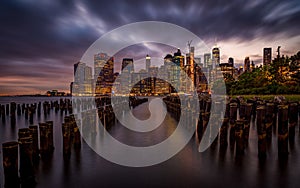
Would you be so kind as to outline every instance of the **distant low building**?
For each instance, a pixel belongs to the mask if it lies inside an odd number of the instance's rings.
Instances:
[[[60,96],[64,96],[68,95],[64,92],[60,92],[57,90],[53,90],[51,91],[47,91],[46,94],[48,97]]]

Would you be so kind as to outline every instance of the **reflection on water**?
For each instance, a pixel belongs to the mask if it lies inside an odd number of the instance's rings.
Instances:
[[[251,123],[249,141],[243,156],[236,157],[233,149],[229,146],[223,150],[219,150],[219,145],[216,141],[209,149],[202,153],[198,152],[198,144],[197,134],[193,137],[185,148],[171,159],[161,164],[142,168],[133,168],[120,166],[112,163],[100,157],[83,141],[80,151],[75,151],[72,146],[71,156],[69,160],[64,160],[62,151],[62,137],[61,126],[64,120],[64,116],[69,115],[68,112],[56,113],[52,109],[49,114],[45,117],[43,112],[39,118],[35,113],[34,120],[34,125],[49,120],[54,121],[54,138],[55,150],[51,158],[44,160],[40,160],[39,165],[35,167],[35,173],[38,187],[118,187],[122,186],[129,187],[145,186],[150,187],[197,187],[214,186],[227,187],[231,186],[238,187],[298,187],[300,174],[300,150],[299,146],[300,139],[298,125],[296,129],[295,142],[289,146],[289,155],[287,160],[279,160],[277,153],[277,144],[276,129],[273,130],[272,142],[268,143],[266,162],[260,162],[257,155],[257,135],[255,127]],[[128,145],[141,146],[146,146],[158,143],[167,138],[173,133],[176,128],[176,121],[168,114],[161,126],[149,133],[135,133],[118,124],[109,129],[109,133],[118,140]],[[1,143],[17,139],[17,134],[18,128],[29,127],[29,122],[22,116],[17,116],[15,128],[10,126],[10,117],[6,118],[4,123],[0,122],[0,139]],[[59,100],[56,98],[12,98],[16,103],[29,103],[47,100]],[[134,116],[149,116],[141,112],[147,109],[147,102],[133,109]],[[1,156],[0,179],[1,187],[3,184],[2,153]],[[11,99],[2,97],[0,103],[3,104]]]

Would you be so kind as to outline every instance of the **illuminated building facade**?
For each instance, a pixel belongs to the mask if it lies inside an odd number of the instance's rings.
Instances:
[[[218,47],[216,47],[212,49],[212,65],[213,67],[211,68],[215,69],[220,63],[220,51]]]
[[[74,65],[74,81],[72,85],[72,94],[75,96],[89,96],[93,95],[93,91],[92,86],[93,82],[92,75],[92,68],[88,66],[85,63],[79,62],[75,64]]]
[[[100,95],[111,94],[112,92],[112,88],[114,81],[114,59],[113,57],[109,57],[107,61],[106,61],[98,75],[96,85],[95,91],[96,89],[96,95]]]
[[[272,58],[272,48],[264,48],[263,51],[263,65],[265,66],[266,65],[270,65]]]
[[[133,59],[131,58],[123,58],[122,63],[122,71],[121,69],[122,78],[120,82],[121,87],[122,89],[121,93],[124,94],[128,94],[130,90],[132,87],[132,75],[130,74],[134,73],[134,68]]]
[[[146,72],[148,72],[151,65],[151,58],[148,54],[146,57]]]
[[[244,61],[244,72],[250,72],[251,71],[250,62],[250,58],[248,57],[246,57]]]
[[[204,65],[202,65],[206,68],[210,66],[211,64],[211,54],[209,53],[205,53],[203,57],[204,57],[204,61],[203,59]]]

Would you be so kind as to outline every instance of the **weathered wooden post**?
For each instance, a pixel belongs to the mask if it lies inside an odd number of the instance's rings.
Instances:
[[[28,109],[29,111],[28,107],[25,107],[24,112],[25,110],[25,119],[28,120]]]
[[[235,122],[237,119],[237,103],[231,103],[230,106],[230,117],[229,121],[230,131],[230,144],[233,148],[235,141]]]
[[[34,125],[30,125],[32,126],[29,126],[30,133],[32,138],[32,143],[33,155],[32,153],[33,161],[34,163],[38,162],[39,158],[39,152],[38,137],[38,126]]]
[[[46,102],[43,102],[43,108],[44,116],[48,115],[47,114],[47,106]]]
[[[6,115],[9,115],[9,104],[6,104]]]
[[[48,139],[48,148],[49,152],[53,152],[54,151],[54,147],[53,132],[53,121],[46,121],[47,127],[47,131],[48,137],[47,135]]]
[[[23,103],[21,107],[21,109],[22,115],[25,111],[25,104]]]
[[[76,149],[80,149],[81,147],[81,137],[80,133],[79,126],[76,122],[75,120],[71,123],[75,124],[73,125],[74,139],[74,148]],[[79,124],[79,121],[78,122]]]
[[[278,151],[279,157],[286,157],[288,154],[288,106],[286,105],[279,105],[278,108]]]
[[[33,170],[32,155],[32,138],[30,137],[22,137],[24,138],[19,138],[20,150],[20,172],[21,182],[25,187],[31,185],[35,184],[34,169]]]
[[[243,133],[245,142],[247,145],[249,138],[250,126],[252,111],[252,105],[251,103],[247,103],[245,106],[245,114],[244,129],[244,135]]]
[[[37,113],[40,118],[41,112],[41,102],[38,103],[37,112]]]
[[[290,104],[289,105],[289,109],[288,107],[289,113],[288,111],[289,115],[289,137],[290,141],[294,141],[295,135],[295,128],[298,122],[298,104],[296,103],[292,103]]]
[[[228,102],[226,102],[226,107],[225,111],[224,118],[228,118],[228,122],[229,121],[230,115],[230,103]]]
[[[10,113],[11,125],[13,128],[16,124],[16,103],[15,102],[11,102],[10,105]]]
[[[244,128],[244,121],[246,120],[236,120],[235,127],[235,132],[236,148],[236,155],[240,155],[244,153],[244,138],[243,134]]]
[[[267,139],[270,141],[272,137],[272,129],[274,121],[275,116],[274,113],[274,104],[272,103],[267,103],[266,106],[266,110],[265,119],[266,129]]]
[[[211,148],[213,149],[217,146],[219,135],[218,136],[219,130],[219,126],[221,123],[220,116],[221,115],[213,113],[215,114],[211,114],[211,119],[215,120],[211,122],[209,122],[209,134],[210,140],[209,138],[211,144]],[[213,136],[215,132],[216,134],[217,132],[217,136]]]
[[[5,106],[3,105],[1,105],[1,112],[2,122],[4,123],[6,118],[5,117]]]
[[[15,187],[19,187],[20,181],[19,183],[18,170],[18,142],[12,141],[14,142],[6,142],[2,144],[3,160],[4,178],[5,182],[5,186],[6,188]]]
[[[207,99],[206,104],[206,110],[204,111],[209,112],[211,111],[211,104],[212,106],[211,102],[212,103],[211,99]]]
[[[30,137],[30,130],[27,128],[20,128],[18,131],[18,139],[23,138]]]
[[[30,106],[28,112],[29,110],[28,114],[29,112],[29,122],[32,126],[33,123],[33,120],[34,110],[32,106],[33,105]]]
[[[71,137],[70,122],[66,122],[62,124],[62,128],[63,140],[63,153],[64,159],[68,159],[70,157],[71,153]]]
[[[49,149],[48,136],[48,124],[46,123],[39,123],[40,140],[40,153],[42,157],[46,157],[49,150],[48,147]]]
[[[32,138],[30,137],[21,137],[23,138],[19,138],[19,142],[20,158],[20,175],[22,187],[27,187],[31,186],[35,184],[35,180],[34,171],[32,160],[32,155],[33,151],[32,146]]]
[[[21,114],[21,105],[19,103],[17,106],[17,115],[20,116]]]
[[[245,119],[246,115],[246,107],[247,103],[243,102],[240,103],[239,112],[239,118],[241,119]]]
[[[224,118],[222,124],[221,128],[220,129],[220,147],[222,148],[226,148],[228,144],[227,138],[228,136],[227,131],[228,133],[228,124],[229,120],[228,118]]]
[[[203,119],[202,115],[203,111],[202,113],[200,109],[200,113],[199,111],[198,115],[197,130],[198,135],[201,134],[202,134],[203,130]]]
[[[258,142],[258,154],[259,158],[263,158],[262,159],[266,157],[266,150],[267,146],[266,137],[266,133],[265,116],[265,107],[263,106],[258,106],[256,111],[257,117],[257,124]]]
[[[203,118],[203,130],[205,131],[208,125],[210,116],[210,112],[206,112],[202,114]]]

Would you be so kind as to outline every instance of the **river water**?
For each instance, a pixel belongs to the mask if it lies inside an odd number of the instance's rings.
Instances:
[[[37,187],[49,188],[72,187],[300,187],[300,144],[299,127],[296,128],[296,135],[294,144],[290,144],[288,159],[283,161],[278,159],[276,129],[273,132],[272,142],[268,147],[267,160],[261,164],[257,156],[257,135],[255,126],[251,125],[249,143],[243,156],[236,157],[234,151],[228,146],[226,151],[223,155],[219,150],[218,144],[212,146],[202,154],[198,152],[199,143],[197,134],[195,134],[185,148],[169,160],[157,165],[146,167],[137,168],[121,166],[110,162],[96,154],[83,140],[80,152],[72,151],[71,157],[69,161],[64,161],[62,151],[62,138],[61,127],[65,114],[56,113],[52,110],[48,116],[44,118],[43,113],[39,118],[35,113],[34,124],[48,120],[54,121],[54,134],[55,150],[52,158],[45,161],[41,161],[35,171]],[[118,123],[108,131],[112,136],[124,143],[136,146],[146,146],[158,143],[167,138],[173,133],[177,125],[175,121],[168,113],[163,123],[156,129],[150,133],[133,133]],[[8,141],[17,140],[17,134],[18,128],[27,127],[29,124],[23,115],[16,118],[16,128],[10,127],[10,119],[8,115],[5,123],[0,122],[0,143]],[[20,103],[31,103],[42,101],[59,100],[59,98],[25,97],[1,97],[0,103],[3,104],[13,101]],[[148,105],[149,104],[145,103],[133,109],[133,114],[140,119],[145,119],[149,116]],[[4,186],[2,160],[2,149],[1,147],[0,168],[0,185]]]

